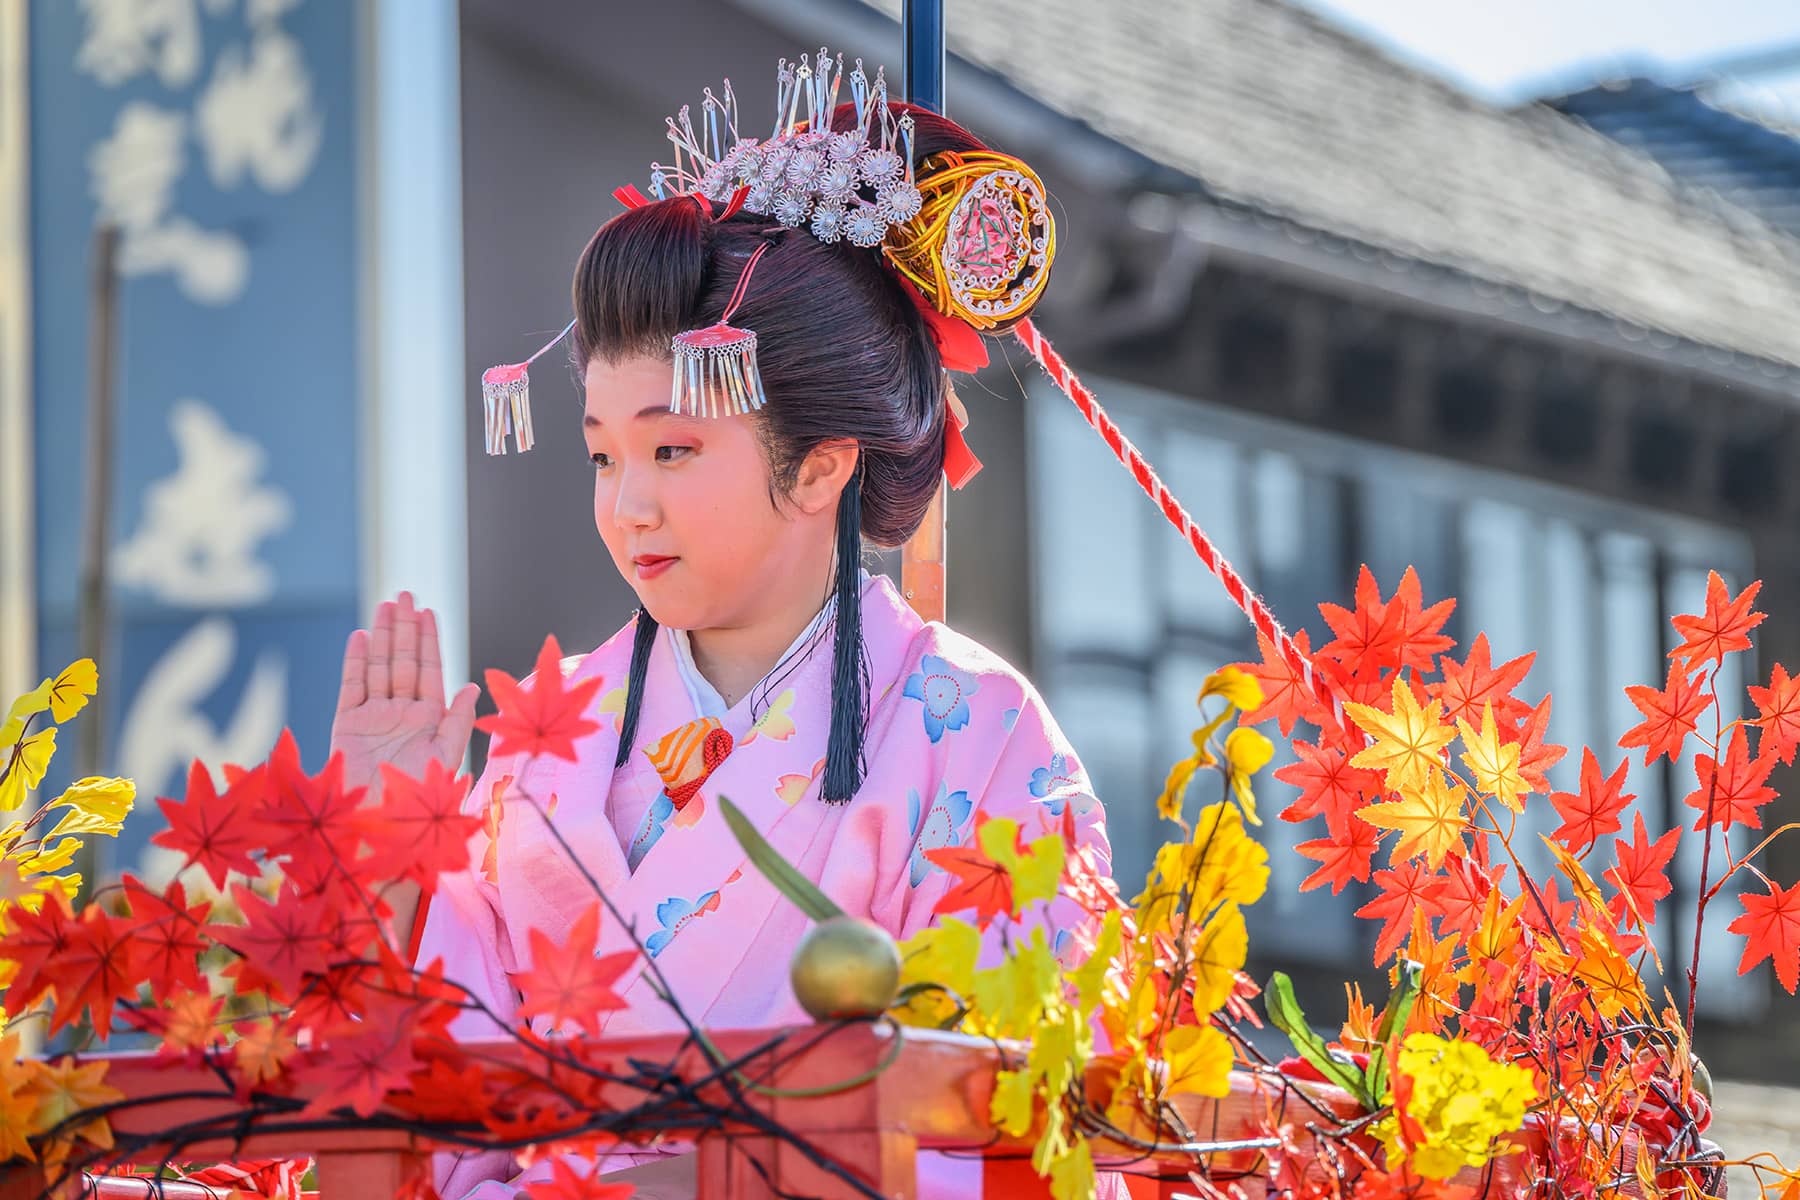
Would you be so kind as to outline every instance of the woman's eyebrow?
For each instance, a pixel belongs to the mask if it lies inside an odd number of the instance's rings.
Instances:
[[[667,417],[684,415],[673,412],[667,405],[658,403],[642,409],[635,415],[635,419],[643,419],[653,417]],[[599,418],[590,413],[584,413],[584,428],[602,427],[603,423]]]

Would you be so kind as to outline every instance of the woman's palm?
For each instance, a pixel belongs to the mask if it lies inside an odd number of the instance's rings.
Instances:
[[[345,785],[379,787],[379,768],[386,763],[409,775],[419,776],[432,759],[453,769],[461,763],[471,732],[478,688],[466,684],[449,706],[445,705],[439,639],[433,612],[414,608],[411,594],[403,592],[396,601],[384,602],[378,610],[373,630],[355,630],[347,645],[331,742],[332,751],[343,755]]]

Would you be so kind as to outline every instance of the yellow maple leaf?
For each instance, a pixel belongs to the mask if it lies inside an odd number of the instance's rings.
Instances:
[[[252,1085],[270,1082],[282,1073],[286,1063],[298,1050],[297,1042],[271,1020],[262,1020],[241,1027],[241,1037],[234,1043],[235,1061],[244,1082]]]
[[[1182,798],[1197,769],[1212,762],[1211,756],[1203,751],[1175,763],[1170,769],[1162,792],[1157,800],[1157,810],[1160,818],[1170,821],[1180,821]]]
[[[1092,1032],[1086,1018],[1066,1004],[1057,1004],[1034,1032],[1027,1065],[1034,1077],[1041,1080],[1047,1096],[1060,1096],[1072,1085],[1077,1065],[1085,1063],[1092,1053]]]
[[[1022,944],[1015,942],[1008,957],[996,967],[974,971],[972,984],[976,1013],[986,1035],[1003,1037],[1029,1037],[1034,1033],[1045,1012],[1060,1000],[1061,980],[1060,967],[1049,949],[1041,926],[1033,926],[1029,939]]]
[[[1195,943],[1192,976],[1194,991],[1193,1002],[1196,1013],[1204,1016],[1219,1009],[1230,996],[1235,984],[1235,975],[1245,964],[1248,946],[1246,925],[1241,911],[1235,903],[1227,902],[1205,925]]]
[[[966,1002],[972,995],[975,968],[981,948],[981,933],[975,927],[953,916],[940,916],[934,924],[921,929],[901,943],[901,987],[929,983],[948,989]],[[896,1014],[908,1023],[936,1027],[955,1012],[955,1002],[941,991],[926,991],[911,997],[908,1006]]]
[[[1441,766],[1443,750],[1456,735],[1455,729],[1443,723],[1442,701],[1432,700],[1421,710],[1406,682],[1396,677],[1392,688],[1393,712],[1388,714],[1371,705],[1348,703],[1343,707],[1354,723],[1375,741],[1350,760],[1353,766],[1384,770],[1386,788],[1391,791],[1419,790],[1429,775]]]
[[[1092,1200],[1096,1193],[1096,1175],[1088,1139],[1076,1133],[1065,1150],[1050,1163],[1050,1192],[1053,1200]]]
[[[1523,911],[1527,899],[1522,894],[1508,904],[1497,888],[1488,892],[1482,918],[1476,930],[1467,940],[1472,966],[1478,961],[1496,961],[1508,956],[1520,941]]]
[[[1364,1000],[1358,983],[1348,982],[1344,984],[1347,1004],[1347,1017],[1340,1030],[1340,1040],[1347,1049],[1368,1051],[1377,1047],[1376,1031],[1376,1014],[1372,1005]]]
[[[990,1101],[989,1115],[996,1128],[1012,1136],[1021,1136],[1029,1130],[1033,1119],[1035,1091],[1031,1071],[1021,1070],[1001,1070],[996,1073],[994,1089]]]
[[[1029,843],[1022,854],[1016,848],[1018,825],[1012,818],[995,818],[987,821],[978,828],[977,839],[984,853],[1005,870],[1012,880],[1014,913],[1022,911],[1026,905],[1037,900],[1049,900],[1058,893],[1064,865],[1065,844],[1060,833],[1048,834]]]
[[[1167,1094],[1188,1092],[1222,1099],[1229,1091],[1233,1052],[1229,1040],[1213,1025],[1178,1026],[1163,1039],[1163,1058],[1168,1071]]]
[[[1549,850],[1560,871],[1570,881],[1574,895],[1588,913],[1591,920],[1611,920],[1602,890],[1584,868],[1564,847],[1547,836],[1539,834],[1541,839]]]
[[[1223,697],[1232,707],[1251,713],[1262,706],[1264,695],[1257,678],[1235,666],[1227,665],[1214,672],[1205,680],[1197,698],[1197,704],[1203,704],[1206,699],[1215,695]]]
[[[1111,908],[1103,917],[1093,950],[1080,965],[1068,973],[1068,978],[1076,986],[1078,1010],[1084,1014],[1091,1012],[1100,999],[1107,978],[1122,945],[1122,929],[1123,911]]]
[[[61,672],[51,684],[49,702],[53,718],[60,724],[68,721],[82,709],[97,690],[97,667],[91,658],[81,658],[72,663]]]
[[[1491,704],[1483,705],[1483,722],[1479,732],[1464,719],[1459,718],[1456,723],[1466,749],[1461,759],[1475,777],[1476,786],[1482,793],[1492,795],[1515,813],[1522,810],[1525,795],[1530,791],[1519,772],[1520,748],[1517,743],[1500,744]]]
[[[23,803],[26,793],[38,786],[55,751],[56,728],[52,727],[32,735],[12,747],[10,760],[0,781],[0,811],[13,811]]]
[[[1465,792],[1460,786],[1447,784],[1443,771],[1431,770],[1420,788],[1402,788],[1398,799],[1363,807],[1356,812],[1364,821],[1378,828],[1396,830],[1402,835],[1391,852],[1392,861],[1399,862],[1423,853],[1430,869],[1437,870],[1446,853],[1463,849],[1463,836],[1468,827]]]

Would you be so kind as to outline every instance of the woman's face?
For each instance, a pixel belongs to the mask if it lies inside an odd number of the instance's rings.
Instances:
[[[814,576],[820,551],[829,556],[829,528],[789,505],[771,502],[771,471],[750,416],[693,418],[669,411],[671,364],[666,360],[640,355],[611,364],[596,356],[585,372],[584,436],[596,472],[594,506],[596,524],[617,568],[658,623],[687,630],[738,626],[752,620],[783,583]]]

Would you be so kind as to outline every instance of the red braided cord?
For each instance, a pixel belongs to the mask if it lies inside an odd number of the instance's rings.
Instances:
[[[1165,516],[1187,540],[1207,568],[1222,582],[1227,594],[1300,679],[1303,686],[1322,703],[1340,729],[1344,726],[1340,700],[1299,650],[1260,597],[1251,592],[1239,574],[1220,553],[1162,481],[1147,460],[1104,411],[1091,391],[1079,380],[1031,321],[1023,320],[1014,328],[1015,335],[1071,401]]]

